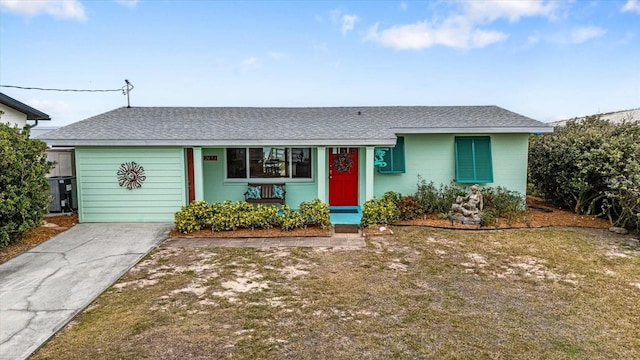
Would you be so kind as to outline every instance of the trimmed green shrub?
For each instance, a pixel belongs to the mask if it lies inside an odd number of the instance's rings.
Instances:
[[[268,229],[273,227],[279,224],[279,211],[278,207],[274,206],[266,206],[259,203],[248,215],[251,219],[249,222],[252,229],[258,228],[263,229]]]
[[[377,224],[390,224],[398,220],[400,216],[400,211],[396,205],[391,199],[395,197],[395,195],[390,195],[385,198],[381,199],[374,198],[365,202],[362,213],[361,226],[367,226]]]
[[[203,200],[193,202],[174,214],[176,230],[186,234],[210,227],[214,231],[232,231],[240,228],[255,229],[267,229],[279,225],[284,231],[289,231],[295,228],[303,228],[310,224],[326,229],[330,227],[329,207],[318,199],[308,202],[300,203],[300,211],[294,211],[287,206],[283,206],[281,215],[277,206],[267,206],[259,204],[255,207],[251,204],[244,201],[227,201],[209,204]]]
[[[45,159],[46,143],[29,137],[30,131],[30,126],[20,129],[0,123],[0,248],[20,239],[27,230],[37,227],[42,223],[43,216],[47,213],[50,200],[46,193],[49,187],[45,176],[51,169],[54,164]]]
[[[299,212],[292,209],[285,204],[282,208],[282,214],[280,218],[280,226],[283,231],[290,231],[296,228],[304,228],[307,221],[307,217]]]
[[[299,205],[299,211],[304,216],[306,225],[315,225],[323,229],[327,229],[331,226],[329,206],[318,199],[315,199],[309,202],[304,202]]]
[[[235,230],[239,228],[251,228],[251,220],[249,214],[253,209],[252,205],[243,201],[239,201],[235,202],[231,201],[225,201],[214,206],[215,210],[211,220],[211,227],[213,231],[228,231]]]
[[[402,196],[399,192],[392,191],[388,191],[384,193],[381,199],[383,201],[388,201],[398,204]]]
[[[185,234],[200,230],[211,226],[211,220],[214,213],[214,207],[203,200],[191,202],[189,205],[181,207],[181,210],[175,213],[174,216],[176,230]]]

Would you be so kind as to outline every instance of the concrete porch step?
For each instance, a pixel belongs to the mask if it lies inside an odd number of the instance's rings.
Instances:
[[[359,226],[355,224],[335,224],[334,227],[334,233],[359,233]]]

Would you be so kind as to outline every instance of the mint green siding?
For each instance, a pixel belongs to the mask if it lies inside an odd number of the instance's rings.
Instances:
[[[116,147],[77,147],[75,152],[80,222],[173,222],[173,216],[186,202],[186,188],[184,150],[180,148]],[[132,190],[119,186],[117,174],[121,164],[132,161],[143,166],[146,178],[141,188]]]
[[[493,182],[480,184],[494,187],[501,186],[520,193],[524,195],[526,191],[528,140],[528,134],[405,134],[405,174],[381,174],[377,170],[374,174],[374,195],[379,197],[388,191],[395,191],[404,194],[415,194],[418,174],[427,181],[432,181],[438,186],[442,184],[448,184],[455,180],[455,136],[490,136],[493,174]]]
[[[225,180],[225,148],[203,148],[203,156],[217,156],[217,161],[203,161],[204,200],[208,202],[221,202],[227,200],[237,201],[244,200],[244,193],[246,192],[248,180],[239,180],[237,179]],[[318,187],[316,179],[317,173],[314,169],[313,178],[308,180],[297,180],[278,179],[277,182],[286,182],[286,204],[293,208],[297,208],[298,204],[304,201],[308,201],[316,198],[318,193]],[[317,155],[315,149],[313,149],[312,161],[315,167],[317,164]],[[251,182],[260,182],[260,179],[252,179]],[[194,159],[194,161],[200,161],[203,159]]]

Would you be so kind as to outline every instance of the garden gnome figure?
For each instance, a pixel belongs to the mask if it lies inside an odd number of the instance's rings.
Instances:
[[[461,196],[457,196],[456,203],[451,206],[450,219],[452,222],[457,221],[463,224],[480,224],[483,207],[483,197],[479,190],[479,185],[475,184],[470,187],[470,194],[465,197]]]

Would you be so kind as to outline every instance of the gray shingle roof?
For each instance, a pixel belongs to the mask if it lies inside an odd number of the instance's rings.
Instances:
[[[329,146],[346,145],[386,145],[395,144],[396,134],[409,133],[478,133],[509,132],[524,133],[553,131],[552,127],[540,122],[495,106],[446,106],[426,107],[405,106],[401,107],[319,107],[297,108],[203,107],[147,107],[119,108],[55,130],[41,137],[43,141],[55,146],[105,145],[171,145],[194,146],[293,145],[325,145]]]

